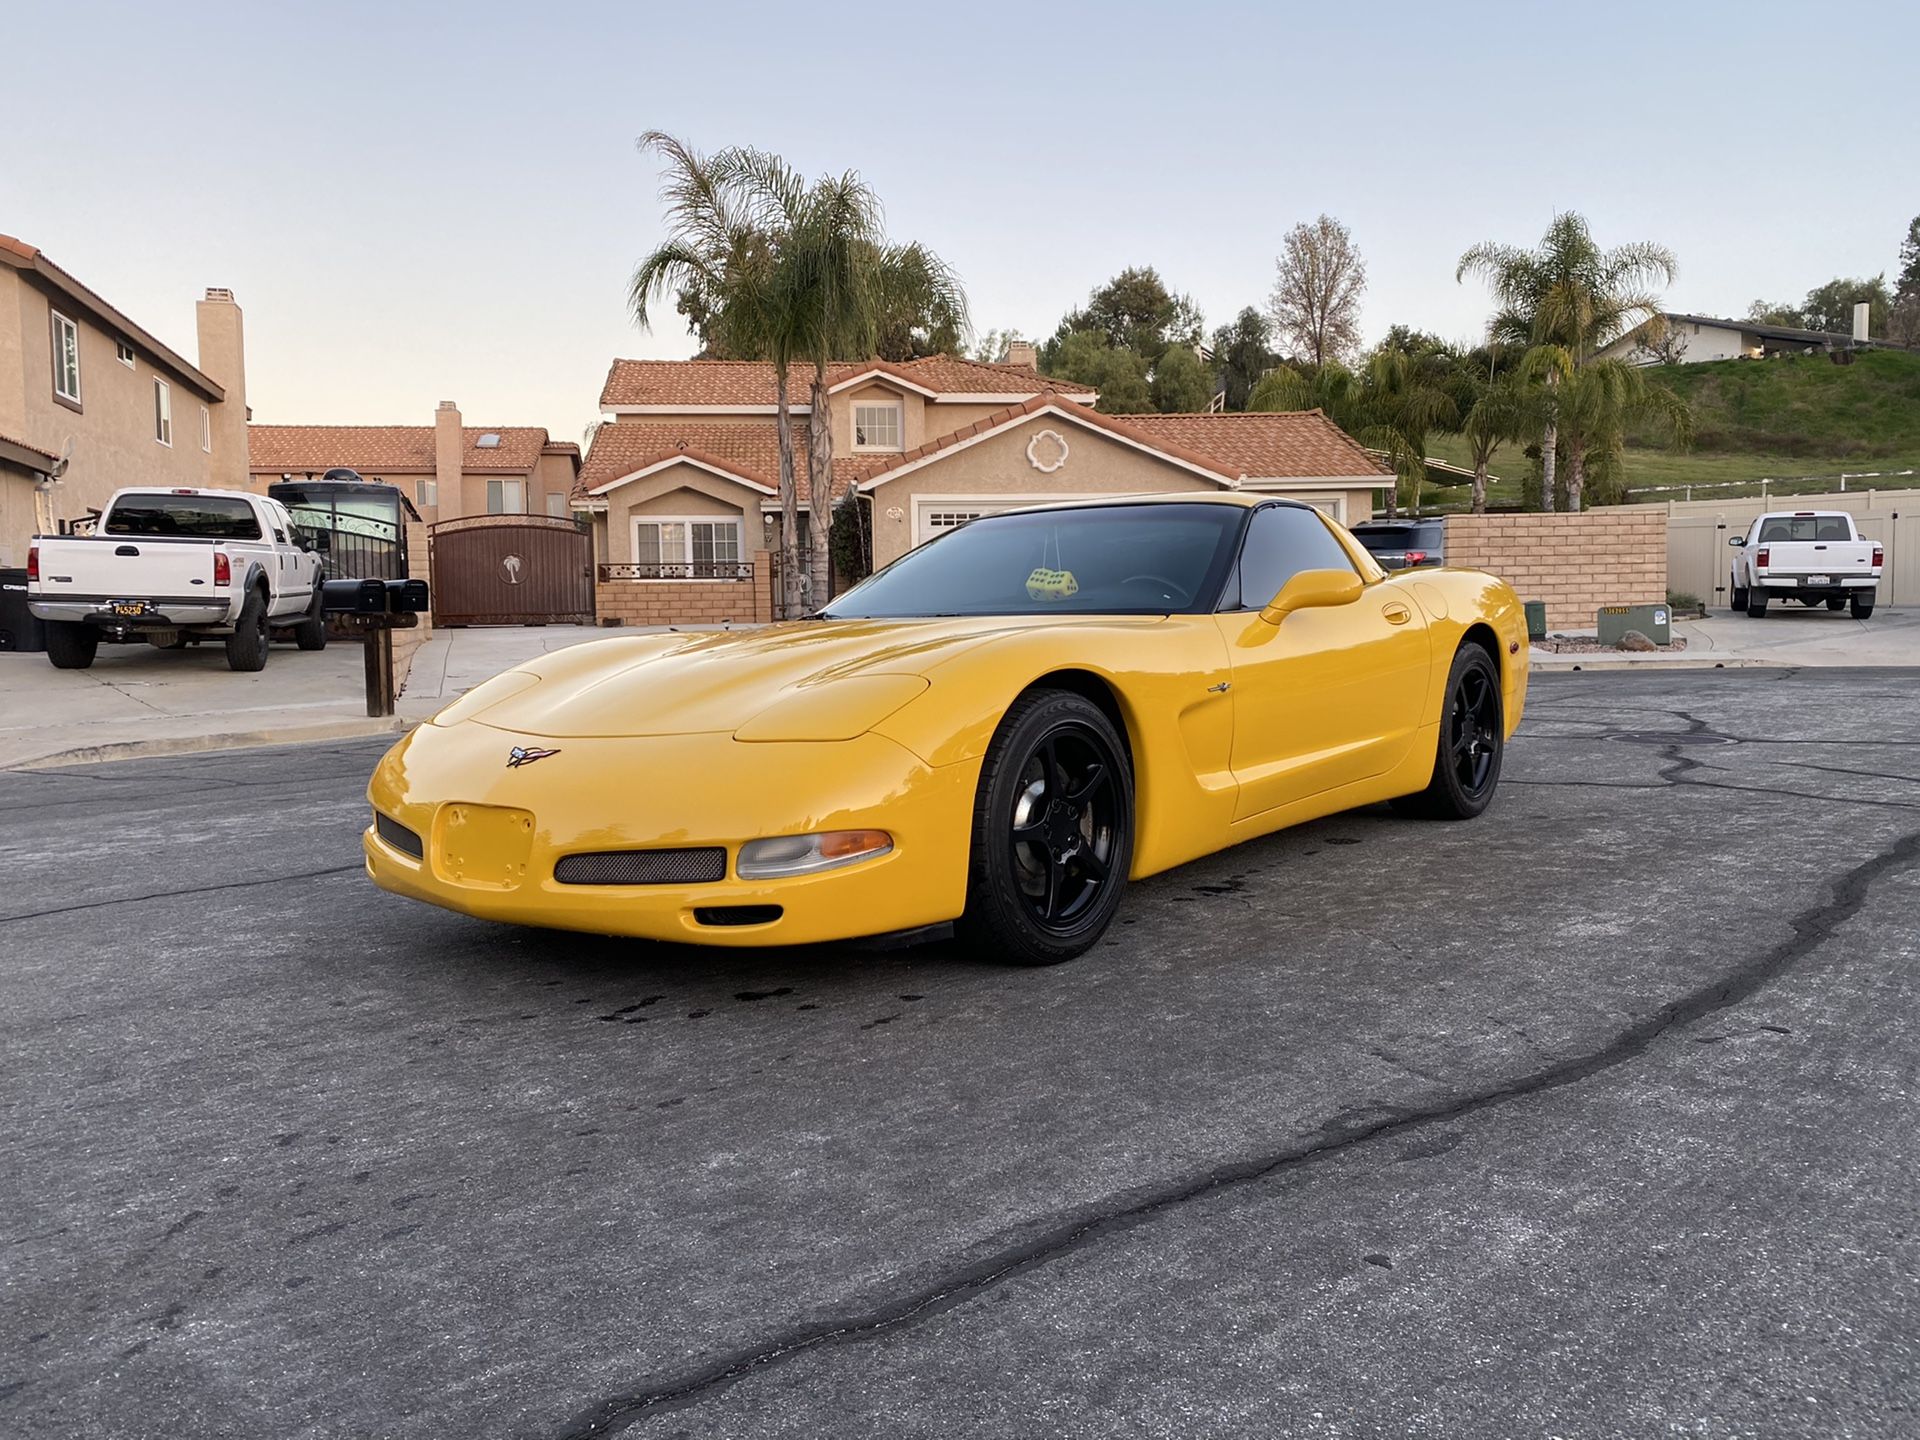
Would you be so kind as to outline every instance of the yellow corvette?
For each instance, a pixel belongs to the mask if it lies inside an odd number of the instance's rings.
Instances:
[[[371,777],[366,869],[381,888],[479,917],[611,934],[739,946],[818,942],[957,924],[961,935],[1014,962],[1052,964],[1091,948],[1113,919],[1126,882],[1305,820],[1381,800],[1427,817],[1472,818],[1490,803],[1526,691],[1523,611],[1507,584],[1481,572],[1425,569],[1386,575],[1347,533],[1307,505],[1244,493],[1057,505],[979,518],[910,553],[806,619],[747,632],[617,637],[550,653],[481,684],[394,746]]]

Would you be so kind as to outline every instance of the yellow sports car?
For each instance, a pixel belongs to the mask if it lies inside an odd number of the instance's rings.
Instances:
[[[381,888],[479,917],[611,934],[739,946],[816,942],[956,925],[964,937],[1014,962],[1058,963],[1091,948],[1114,918],[1125,883],[1286,826],[1375,801],[1434,818],[1473,818],[1491,802],[1528,680],[1522,608],[1506,583],[1483,573],[1444,569],[1385,574],[1350,535],[1305,504],[1243,493],[1055,505],[979,518],[908,554],[806,619],[749,631],[617,637],[552,652],[479,685],[394,746],[371,777],[366,869]]]

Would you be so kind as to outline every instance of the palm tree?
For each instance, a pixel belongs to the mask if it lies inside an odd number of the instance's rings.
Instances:
[[[1391,421],[1389,408],[1369,382],[1370,376],[1355,373],[1337,361],[1331,361],[1304,371],[1283,363],[1271,367],[1254,387],[1247,404],[1248,411],[1286,411],[1319,410],[1363,447],[1383,453],[1396,472],[1396,484],[1387,488],[1389,517],[1398,514],[1398,487],[1414,476],[1424,479],[1425,465],[1421,451]]]
[[[775,376],[779,500],[782,514],[781,557],[784,615],[798,613],[800,576],[796,544],[798,517],[797,484],[790,421],[789,373],[801,346],[803,332],[780,272],[780,233],[766,225],[766,189],[776,178],[764,155],[735,146],[708,159],[666,132],[649,131],[640,138],[640,148],[660,154],[667,167],[660,194],[666,206],[668,236],[638,265],[630,285],[630,305],[637,325],[649,329],[653,304],[668,295],[694,294],[711,317],[711,339],[728,353],[771,361]]]
[[[1570,508],[1578,508],[1590,475],[1600,482],[1606,499],[1619,499],[1619,473],[1628,425],[1639,421],[1665,431],[1670,445],[1684,449],[1691,441],[1691,411],[1669,388],[1648,381],[1645,370],[1617,359],[1596,359],[1571,372],[1561,398],[1568,452],[1567,487]]]
[[[1488,329],[1492,343],[1519,351],[1551,347],[1563,353],[1565,364],[1554,358],[1536,363],[1546,392],[1542,404],[1543,507],[1554,509],[1561,417],[1557,394],[1567,372],[1589,364],[1600,350],[1633,330],[1655,339],[1663,325],[1656,288],[1672,284],[1678,269],[1671,251],[1655,243],[1637,242],[1602,251],[1595,243],[1585,219],[1572,211],[1555,215],[1538,248],[1529,250],[1486,241],[1468,250],[1457,265],[1456,280],[1475,274],[1486,280],[1497,307]],[[1578,510],[1582,500],[1576,477],[1568,496],[1569,509]]]
[[[1486,513],[1488,472],[1493,456],[1503,444],[1520,439],[1536,411],[1531,390],[1515,372],[1510,372],[1478,381],[1476,395],[1461,421],[1461,431],[1469,446],[1474,464],[1470,513]]]
[[[1407,490],[1409,507],[1419,508],[1427,472],[1424,457],[1430,432],[1455,428],[1459,420],[1458,406],[1448,388],[1454,377],[1454,357],[1436,351],[1412,352],[1381,347],[1368,360],[1367,379],[1375,420],[1402,439],[1396,468]],[[1397,514],[1397,506],[1389,505],[1389,515]]]

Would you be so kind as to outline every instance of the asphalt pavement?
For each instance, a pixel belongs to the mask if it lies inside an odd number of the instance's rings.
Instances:
[[[9,1436],[889,1436],[1920,1436],[1920,671],[1785,670],[1539,675],[1495,808],[1470,825],[1417,823],[1371,808],[1255,842],[1133,887],[1112,936],[1087,958],[1050,971],[1001,970],[955,948],[712,952],[489,926],[374,892],[357,857],[372,741],[0,775],[0,1003],[7,1163],[0,1184],[0,1433]]]

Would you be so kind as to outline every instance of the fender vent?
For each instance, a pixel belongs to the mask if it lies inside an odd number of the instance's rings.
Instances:
[[[620,886],[707,883],[725,879],[728,855],[723,847],[701,848],[600,852],[567,855],[558,861],[554,873],[556,881],[563,884]]]
[[[423,843],[419,835],[382,813],[375,811],[375,830],[380,839],[393,848],[417,860],[423,859]]]

